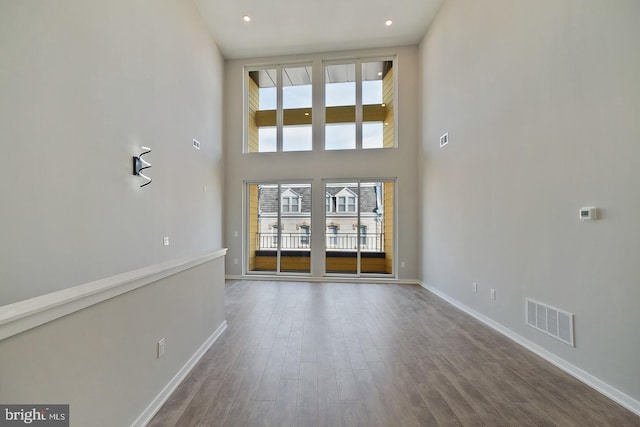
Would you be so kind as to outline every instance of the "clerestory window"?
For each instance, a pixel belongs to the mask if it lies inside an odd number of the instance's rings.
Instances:
[[[394,118],[394,81],[392,60],[356,60],[336,63],[325,62],[325,150],[334,150],[390,148],[395,146]]]
[[[308,65],[294,65],[290,66],[280,66],[249,70],[247,78],[247,152],[267,152],[310,151],[312,147],[312,67]]]
[[[245,153],[267,152],[310,151],[314,148],[313,135],[324,138],[315,147],[327,150],[341,150],[391,148],[396,146],[395,129],[395,93],[394,60],[390,58],[377,59],[356,59],[338,62],[329,61],[313,64],[278,65],[246,69],[246,124]],[[314,108],[323,111],[316,124],[313,119]],[[313,79],[313,67],[317,67],[318,78]],[[313,92],[324,94],[314,99]]]

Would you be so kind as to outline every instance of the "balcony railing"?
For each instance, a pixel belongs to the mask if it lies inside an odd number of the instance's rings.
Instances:
[[[357,233],[339,233],[326,235],[326,245],[327,249],[338,251],[355,251],[359,247],[361,251],[380,252],[384,251],[384,233],[369,233],[358,236]],[[310,234],[300,233],[283,233],[279,235],[272,233],[256,233],[256,247],[260,250],[276,249],[280,241],[280,248],[284,250],[310,250],[311,238]]]

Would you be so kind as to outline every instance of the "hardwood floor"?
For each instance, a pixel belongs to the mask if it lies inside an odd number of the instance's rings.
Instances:
[[[640,418],[489,328],[437,298],[419,286],[399,285],[228,281],[226,288],[227,330],[210,349],[148,425],[156,426],[463,426],[640,426]]]

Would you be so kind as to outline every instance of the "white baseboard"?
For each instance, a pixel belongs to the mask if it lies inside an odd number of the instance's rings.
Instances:
[[[226,319],[216,330],[201,346],[186,363],[176,374],[156,397],[134,422],[131,427],[145,426],[149,422],[179,385],[211,346],[217,340],[227,327]]]
[[[437,289],[432,287],[425,283],[419,282],[418,284],[440,298],[475,318],[500,333],[546,360],[587,385],[638,415],[640,416],[640,402],[610,385],[534,343],[479,312],[463,304]]]
[[[256,281],[271,281],[294,282],[332,283],[363,283],[386,284],[409,284],[413,285],[420,284],[419,280],[411,279],[402,279],[378,277],[356,277],[324,276],[320,277],[308,276],[288,276],[266,275],[226,275],[224,279],[229,280]]]

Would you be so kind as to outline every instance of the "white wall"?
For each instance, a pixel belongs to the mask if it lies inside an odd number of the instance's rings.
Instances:
[[[70,426],[131,426],[140,416],[153,414],[145,410],[208,339],[224,327],[224,262],[221,257],[124,294],[0,341],[0,399],[3,403],[28,404],[70,404]],[[165,355],[157,359],[157,343],[161,338],[165,338]]]
[[[222,165],[221,134],[223,60],[191,0],[143,0],[27,2],[16,0],[0,1],[0,196],[0,306],[137,268],[221,246]],[[151,147],[149,175],[154,183],[139,189],[142,179],[132,175],[132,158],[143,145]],[[202,151],[192,149],[192,138],[202,141]],[[163,236],[170,236],[170,246],[162,247]]]
[[[191,0],[135,0],[30,2],[3,0],[0,8],[0,306],[144,267],[145,272],[164,261],[191,256],[222,246],[222,94],[223,60]],[[0,401],[7,403],[70,403],[71,425],[122,426],[131,424],[224,322],[224,261],[216,259],[0,341]],[[154,149],[147,157],[153,166],[148,172],[154,182],[140,189],[141,178],[132,176],[132,158],[143,144]],[[166,354],[161,360],[156,358],[157,340],[166,338]],[[200,152],[191,147],[193,137],[203,143]],[[170,246],[162,246],[163,236],[170,236]],[[0,315],[11,314],[11,304]]]
[[[635,399],[640,400],[639,272],[640,230],[637,217],[640,210],[638,162],[640,155],[640,2],[633,0],[545,0],[536,2],[447,0],[420,45],[422,129],[420,159],[422,204],[421,219],[421,280]],[[576,348],[570,347],[525,325],[525,296],[575,313]],[[602,219],[591,223],[577,220],[579,207],[595,206],[601,209]],[[440,150],[439,135],[449,131],[450,143]],[[497,300],[489,300],[489,288],[496,288]],[[472,294],[472,282],[478,282],[480,292]]]
[[[418,119],[417,64],[417,46],[354,51],[350,51],[283,57],[227,61],[225,69],[225,103],[227,107],[225,115],[225,245],[228,249],[226,269],[228,275],[242,275],[243,205],[243,180],[276,180],[281,179],[312,180],[313,218],[322,218],[324,214],[325,196],[321,182],[322,178],[397,178],[398,192],[398,250],[397,259],[406,263],[406,268],[398,268],[398,278],[408,280],[416,280],[418,269],[418,241],[414,238],[418,224],[418,205],[417,164],[418,136],[416,123]],[[397,55],[396,69],[398,85],[398,149],[321,151],[322,143],[316,140],[318,149],[311,152],[262,153],[243,154],[243,81],[245,65],[278,64],[296,61],[314,61],[317,65],[324,59]],[[312,223],[312,236],[324,236],[324,223],[316,221]],[[312,237],[313,251],[320,254],[323,250],[323,239]],[[322,263],[312,262],[312,274],[317,277],[321,275]],[[238,259],[238,265],[234,264],[234,259]]]

